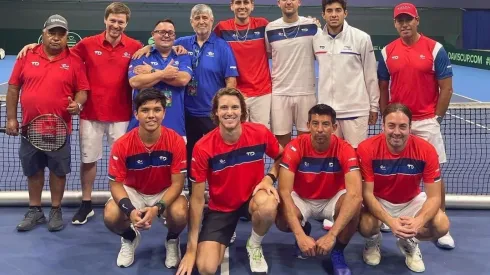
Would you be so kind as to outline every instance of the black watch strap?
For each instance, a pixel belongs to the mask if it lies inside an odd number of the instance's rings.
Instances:
[[[276,175],[275,177],[272,173],[268,173],[267,176],[269,176],[272,180],[274,184],[277,180]]]
[[[163,213],[165,210],[166,206],[164,201],[162,200],[158,201],[154,206],[157,206],[158,208],[158,216],[160,217]]]

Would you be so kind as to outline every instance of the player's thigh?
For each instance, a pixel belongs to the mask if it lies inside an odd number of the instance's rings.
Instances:
[[[271,100],[271,129],[274,135],[286,135],[291,133],[293,124],[293,113],[292,113],[294,102],[294,97],[278,95],[272,95]]]
[[[100,122],[80,119],[79,130],[80,139],[79,137],[80,144],[81,158],[82,163],[90,163],[98,161],[102,158],[102,153],[103,149],[102,144],[105,131],[105,124]]]
[[[339,119],[339,123],[342,124],[342,133],[343,139],[349,143],[353,148],[357,148],[359,143],[366,139],[368,135],[368,116],[363,116],[354,119],[340,120]]]
[[[367,207],[363,206],[361,208],[359,226],[359,233],[364,237],[369,237],[375,232],[379,232],[380,228],[381,228],[382,222],[375,217],[370,211]]]
[[[108,227],[112,228],[117,227],[117,224],[121,224],[129,219],[123,212],[119,207],[117,203],[111,197],[106,203],[104,209],[103,215],[104,217],[104,222]]]
[[[43,170],[47,165],[47,158],[46,154],[42,151],[34,147],[31,143],[26,140],[22,138],[20,142],[19,153],[19,157],[24,175],[27,177],[33,176],[41,170]]]
[[[314,217],[314,215],[316,211],[317,205],[311,200],[306,199],[301,197],[294,191],[292,191],[291,196],[296,209],[295,211],[298,218],[302,224],[303,225],[309,220],[307,219]]]
[[[223,212],[207,209],[204,213],[201,230],[199,234],[198,242],[216,242],[221,244],[225,246],[225,247],[229,246],[230,241],[232,236],[235,231],[240,216],[239,211],[227,212]]]
[[[269,128],[271,109],[271,98],[272,98],[271,94],[267,94],[260,96],[256,97],[247,99],[248,100],[252,99],[251,103],[249,107],[249,116],[251,122],[259,123]]]
[[[181,193],[173,203],[169,205],[166,205],[166,208],[161,218],[165,219],[169,218],[170,222],[181,217],[187,217],[188,207],[188,201],[183,190],[182,189]],[[149,207],[153,206],[162,199],[164,195],[168,190],[168,188],[154,195],[141,195],[145,203],[145,206]]]
[[[60,150],[52,152],[46,152],[47,160],[47,166],[52,173],[59,177],[63,177],[71,172],[71,145],[69,140]]]
[[[425,192],[421,192],[410,201],[405,204],[405,207],[402,208],[398,216],[399,217],[405,216],[410,217],[416,217],[423,206],[427,199],[427,196]]]
[[[439,163],[443,163],[447,162],[447,157],[446,155],[444,141],[442,136],[440,124],[437,122],[436,118],[432,118],[419,121],[413,121],[411,130],[413,134],[418,136],[426,140],[433,145],[437,152],[439,159]]]
[[[294,111],[294,123],[296,126],[297,131],[305,132],[309,132],[307,125],[308,119],[308,113],[311,108],[315,105],[317,104],[317,99],[315,94],[311,94],[313,95],[308,95],[296,96],[295,99],[296,103]]]
[[[326,200],[327,203],[325,205],[321,210],[319,219],[328,219],[329,221],[334,222],[340,210],[341,203],[343,203],[343,198],[345,197],[346,191],[347,190],[343,189],[339,191],[330,199]]]
[[[129,121],[126,121],[122,122],[117,122],[109,123],[107,129],[107,135],[109,146],[113,146],[111,145],[118,139],[125,134],[128,128]]]

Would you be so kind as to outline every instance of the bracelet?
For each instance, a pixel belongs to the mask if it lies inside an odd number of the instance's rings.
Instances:
[[[164,200],[161,200],[154,205],[155,206],[157,206],[158,210],[158,217],[160,217],[162,215],[166,208],[166,205]]]
[[[129,218],[132,211],[136,209],[132,204],[129,198],[125,197],[126,198],[121,199],[118,204],[119,208],[123,211],[125,215]]]
[[[276,176],[275,176],[271,173],[267,173],[266,176],[269,176],[272,180],[274,184],[277,180]]]

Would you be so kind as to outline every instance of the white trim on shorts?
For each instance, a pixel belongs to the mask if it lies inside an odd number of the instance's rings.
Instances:
[[[292,191],[291,195],[294,203],[299,210],[303,218],[302,225],[306,223],[309,218],[320,219],[326,219],[334,223],[335,212],[335,208],[336,204],[342,195],[348,191],[344,189],[340,191],[334,196],[330,199],[308,199],[302,198],[294,191]]]
[[[416,216],[418,212],[422,209],[423,205],[427,199],[427,196],[425,192],[421,192],[409,202],[400,204],[394,204],[381,198],[377,198],[382,206],[388,213],[391,217],[396,218],[403,216],[414,217]]]
[[[447,162],[447,159],[445,149],[444,141],[442,136],[440,124],[437,121],[436,117],[432,118],[417,121],[412,121],[411,133],[424,139],[433,145],[436,150],[438,154],[440,164]]]
[[[86,120],[81,119],[79,126],[80,130],[79,131],[80,139],[79,137],[81,157],[82,163],[92,163],[102,159],[103,147],[103,139],[104,135],[107,136],[107,140],[110,147],[111,147],[115,141],[126,133],[129,121],[123,122],[105,122]]]

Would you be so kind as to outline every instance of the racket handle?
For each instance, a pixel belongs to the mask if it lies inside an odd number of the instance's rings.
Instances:
[[[6,133],[6,128],[0,128],[0,133]]]

